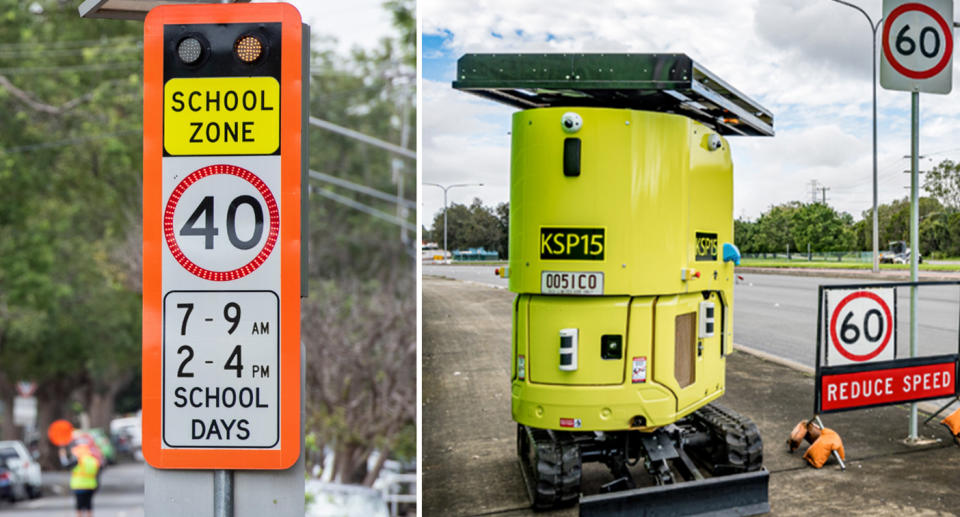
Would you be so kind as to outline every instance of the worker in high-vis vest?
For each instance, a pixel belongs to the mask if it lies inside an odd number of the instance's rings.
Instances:
[[[70,489],[75,493],[77,517],[92,517],[92,501],[94,493],[98,487],[98,476],[100,468],[100,463],[93,455],[89,446],[80,443],[69,450],[73,458],[68,460],[64,449],[60,450],[61,461],[64,465],[73,467],[70,479]]]

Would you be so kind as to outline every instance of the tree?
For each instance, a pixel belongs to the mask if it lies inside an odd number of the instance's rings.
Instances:
[[[944,206],[953,211],[960,209],[960,164],[946,158],[927,172],[924,176],[923,187],[926,192],[938,200]]]
[[[29,3],[0,0],[0,110],[5,116],[0,128],[0,393],[9,408],[13,381],[34,379],[38,384],[39,427],[43,429],[54,418],[72,417],[71,399],[88,411],[97,404],[102,410],[91,413],[94,425],[104,426],[112,413],[112,396],[129,380],[113,373],[135,371],[139,362],[139,296],[112,254],[128,234],[130,219],[139,219],[140,124],[140,23],[78,20],[74,6],[62,1],[44,0]],[[0,430],[10,435],[9,417]]]
[[[792,214],[793,239],[798,249],[802,251],[808,249],[815,251],[847,251],[853,249],[856,239],[852,229],[853,223],[852,216],[846,213],[838,214],[833,208],[821,203],[813,203],[800,206]]]
[[[504,230],[504,217],[509,225],[509,207],[502,204],[496,211],[483,205],[479,198],[475,198],[469,206],[454,203],[448,206],[446,213],[447,225],[447,245],[450,250],[454,250],[481,247],[490,250],[499,250],[505,246],[505,241],[508,230]],[[432,236],[438,237],[439,244],[443,242],[444,215],[442,209],[434,217]]]
[[[323,465],[325,450],[335,453],[333,478],[345,483],[372,484],[389,454],[400,459],[414,458],[416,410],[416,307],[415,250],[412,243],[403,243],[397,226],[334,201],[328,195],[342,196],[389,214],[402,214],[395,204],[340,189],[334,185],[312,181],[309,218],[310,261],[309,266],[310,294],[302,306],[302,337],[306,350],[306,420],[308,466]],[[383,39],[377,49],[340,56],[322,41],[313,56],[310,115],[389,141],[415,148],[416,62],[414,4],[411,0],[395,0],[385,4],[393,16],[399,37]],[[401,192],[410,203],[416,195],[416,176],[412,161],[396,168],[394,155],[351,139],[314,129],[310,134],[310,168],[385,192]],[[377,451],[379,462],[367,470],[367,460]]]
[[[757,221],[757,232],[758,252],[782,252],[786,250],[788,245],[794,250],[798,249],[793,238],[794,213],[802,206],[798,201],[781,205],[773,206],[759,217]]]
[[[496,248],[500,258],[505,260],[509,258],[509,222],[510,207],[508,201],[497,205],[495,211],[501,236],[498,244]]]

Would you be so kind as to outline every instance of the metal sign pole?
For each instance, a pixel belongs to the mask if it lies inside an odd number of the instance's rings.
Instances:
[[[918,196],[918,167],[919,145],[919,92],[913,91],[911,95],[911,208],[910,221],[911,263],[910,276],[911,282],[918,282],[918,221],[919,217]],[[910,320],[910,357],[917,357],[917,335],[918,329],[917,314],[918,292],[915,284],[911,288]],[[908,440],[913,441],[918,440],[918,428],[917,403],[912,403],[910,407],[910,424]]]
[[[222,470],[214,470],[214,517],[233,517],[233,478],[232,471]],[[230,0],[220,0],[220,3],[228,3]]]
[[[233,508],[233,470],[214,470],[214,517],[233,517],[234,513]]]

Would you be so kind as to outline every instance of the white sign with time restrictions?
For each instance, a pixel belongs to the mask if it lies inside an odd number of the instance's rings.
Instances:
[[[164,298],[163,387],[163,442],[169,447],[228,448],[270,448],[277,445],[279,438],[279,299],[272,291],[171,291]]]

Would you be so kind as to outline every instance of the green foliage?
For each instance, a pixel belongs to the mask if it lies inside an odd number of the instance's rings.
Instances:
[[[446,215],[447,221],[447,246],[450,251],[471,248],[482,247],[488,250],[497,250],[500,254],[500,258],[506,258],[507,241],[509,217],[509,207],[508,203],[502,203],[494,209],[484,206],[479,198],[475,198],[469,206],[455,203],[448,206]],[[430,235],[432,239],[442,246],[444,237],[444,215],[442,210],[435,215]]]
[[[925,172],[923,184],[924,190],[939,201],[943,206],[955,211],[960,209],[960,164],[948,159],[945,159],[931,169]]]
[[[872,249],[872,210],[863,211],[862,218],[855,222],[849,214],[837,212],[830,207],[820,203],[806,204],[793,202],[772,207],[754,222],[735,220],[735,238],[743,253],[785,253],[788,243],[792,252],[805,253],[809,242],[811,251],[820,252],[866,250]],[[937,198],[922,196],[919,200],[919,241],[921,253],[925,255],[960,256],[960,212],[944,206]],[[910,241],[910,203],[908,197],[878,206],[879,247],[886,250],[890,241]]]
[[[836,212],[833,208],[821,203],[806,204],[792,202],[786,204],[774,206],[760,216],[756,222],[737,220],[734,225],[735,239],[743,253],[753,253],[785,252],[788,248],[794,252],[805,252],[808,247],[814,251],[842,251],[852,249],[857,241],[853,228],[853,219],[849,214]]]
[[[131,230],[130,220],[140,219],[140,101],[141,23],[79,20],[75,5],[53,0],[27,2],[0,0],[0,111],[4,122],[0,126],[0,375],[9,379],[32,379],[40,383],[67,380],[80,389],[138,367],[140,344],[140,298],[113,254]]]
[[[308,462],[322,464],[325,447],[335,452],[334,475],[343,482],[372,483],[376,473],[366,473],[365,462],[374,449],[406,458],[409,428],[415,428],[416,324],[413,230],[407,232],[404,240],[399,226],[338,202],[329,196],[347,197],[382,213],[410,221],[415,219],[408,209],[398,210],[396,204],[311,179],[309,222],[310,262],[310,295],[302,307],[302,339],[307,349],[306,430],[313,439]],[[398,35],[381,39],[380,46],[372,50],[355,50],[348,56],[337,55],[331,43],[320,38],[320,28],[314,28],[310,108],[310,115],[410,149],[416,149],[416,62],[414,1],[393,0],[384,4],[393,16]],[[310,169],[402,197],[412,204],[416,198],[416,163],[369,145],[314,127],[310,132]]]

